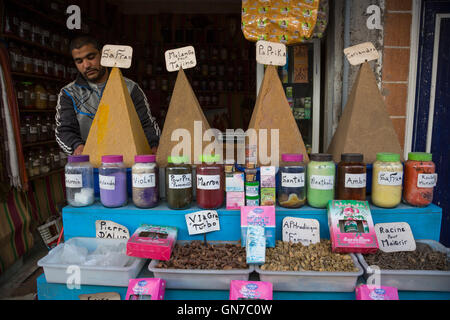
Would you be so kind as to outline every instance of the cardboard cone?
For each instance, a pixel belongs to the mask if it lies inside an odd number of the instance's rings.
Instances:
[[[157,152],[156,161],[159,167],[166,167],[168,158],[171,155],[173,148],[183,142],[182,139],[175,141],[171,141],[172,133],[178,129],[186,129],[190,134],[190,154],[181,154],[187,156],[191,164],[198,162],[198,158],[202,153],[205,147],[214,141],[214,138],[210,141],[203,142],[203,136],[206,130],[210,129],[208,122],[200,106],[197,98],[183,70],[179,70],[176,81],[161,135],[160,140],[159,147]],[[196,121],[201,123],[201,138],[199,135],[200,131],[195,135],[194,125]],[[197,145],[197,149],[193,148]]]
[[[403,162],[403,153],[391,120],[387,111],[376,81],[375,76],[368,62],[362,64],[336,131],[327,152],[332,154],[335,162],[340,162],[342,153],[363,153],[365,163],[373,163],[376,159],[376,154],[380,152],[386,152],[399,153]]]
[[[104,90],[102,98],[90,129],[83,153],[90,155],[90,162],[96,167],[101,166],[101,157],[104,155],[123,155],[125,165],[130,168],[134,163],[134,159],[135,155],[150,154],[151,150],[135,108],[122,75],[120,69],[116,68],[112,68],[108,81]]]
[[[269,65],[266,69],[263,81],[260,88],[253,113],[249,125],[249,129],[256,129],[258,136],[258,150],[263,147],[260,143],[259,134],[259,129],[267,129],[267,155],[269,158],[272,153],[271,146],[271,129],[279,129],[279,163],[281,163],[281,156],[285,153],[291,153],[302,154],[305,162],[309,161],[308,155],[300,132],[297,124],[294,118],[275,66]],[[274,164],[267,164],[261,163],[258,154],[258,166],[265,165],[276,165]]]

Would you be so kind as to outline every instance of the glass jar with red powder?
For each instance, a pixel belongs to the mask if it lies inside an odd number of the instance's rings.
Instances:
[[[196,194],[197,204],[200,208],[207,209],[216,209],[222,206],[224,199],[224,171],[223,166],[220,162],[220,156],[216,155],[204,155],[200,157],[201,163],[196,169],[196,177],[197,183]]]
[[[423,207],[429,205],[433,199],[433,189],[436,185],[437,181],[437,175],[435,172],[435,165],[432,161],[432,153],[416,152],[412,152],[408,154],[408,160],[405,164],[405,174],[403,194],[403,200],[407,203],[413,206]]]

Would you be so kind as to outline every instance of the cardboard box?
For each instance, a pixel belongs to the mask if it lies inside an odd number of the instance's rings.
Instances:
[[[226,195],[226,209],[229,210],[240,210],[241,207],[245,206],[245,192],[227,192]]]
[[[149,259],[166,260],[170,260],[170,257],[177,238],[177,227],[150,225],[142,224],[135,232],[127,242],[127,256],[139,257]]]
[[[261,197],[260,195],[261,201],[261,206],[274,206],[276,201],[276,189],[274,188],[261,188]]]
[[[234,173],[226,173],[225,176],[225,191],[228,192],[245,192],[244,183],[244,173],[240,172],[236,172]]]
[[[263,81],[258,94],[254,109],[248,128],[255,129],[258,136],[261,129],[267,130],[267,145],[260,143],[260,139],[258,139],[258,150],[259,154],[264,153],[269,157],[273,156],[277,158],[278,163],[281,163],[281,154],[303,154],[305,163],[309,161],[308,155],[304,144],[303,139],[286,97],[282,84],[278,75],[276,66],[269,65],[266,69]],[[278,130],[279,142],[275,150],[271,150],[271,144],[272,134],[271,129]],[[261,159],[258,157],[258,166],[270,165],[277,166],[275,163],[261,163]]]
[[[330,200],[327,207],[328,213],[328,220],[330,235],[332,246],[332,251],[342,253],[375,253],[378,249],[378,243],[370,210],[368,201],[340,200]]]
[[[231,280],[230,285],[230,300],[273,300],[273,286],[271,282],[255,281]]]
[[[370,285],[359,285],[355,290],[356,300],[399,300],[397,288],[393,287],[380,286]]]
[[[275,177],[276,173],[276,168],[273,166],[263,166],[261,167],[260,168],[260,174],[261,188],[275,188],[276,186],[276,181]]]
[[[265,227],[266,247],[275,247],[275,231],[276,227],[275,212],[275,206],[245,206],[241,208],[241,245],[245,247],[247,239],[247,229],[249,225],[259,225]]]
[[[367,62],[362,64],[335,133],[328,149],[327,153],[332,154],[335,162],[340,162],[341,153],[363,153],[365,163],[373,163],[376,159],[376,154],[380,152],[390,152],[400,154],[403,162],[403,154],[402,149],[380,92],[373,71]]]
[[[126,300],[163,300],[164,298],[166,281],[162,279],[156,278],[141,278],[137,279],[130,279],[129,284],[126,295]]]
[[[257,264],[261,265],[265,263],[265,258],[266,242],[265,235],[264,226],[256,225],[249,225],[247,229],[246,250],[246,260],[247,264]]]
[[[89,132],[84,149],[83,154],[90,155],[90,161],[95,168],[101,166],[101,157],[105,155],[123,155],[124,162],[127,167],[132,167],[135,155],[147,154],[151,154],[151,150],[135,108],[122,75],[120,69],[112,67],[111,72]]]

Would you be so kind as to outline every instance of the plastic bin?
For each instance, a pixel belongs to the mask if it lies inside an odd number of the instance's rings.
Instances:
[[[160,278],[166,280],[166,288],[171,289],[183,289],[206,290],[229,290],[231,280],[239,280],[248,281],[249,279],[250,273],[254,271],[254,266],[250,264],[248,269],[218,270],[192,269],[176,269],[156,268],[156,266],[159,262],[159,260],[152,260],[149,265],[148,269],[153,273],[155,278]],[[215,244],[229,243],[238,244],[238,242],[214,241],[208,241],[208,243]],[[177,243],[182,244],[188,241],[178,241]]]
[[[450,292],[450,271],[417,270],[394,270],[380,269],[380,285],[383,286],[395,287],[399,290],[410,291],[433,291]],[[434,250],[446,253],[449,260],[450,258],[450,250],[437,241],[431,240],[416,240],[416,242],[427,244]],[[375,274],[375,270],[369,267],[362,254],[357,254],[358,259],[364,270],[364,277],[366,279]]]
[[[72,284],[89,285],[128,287],[129,280],[136,277],[139,273],[147,260],[139,258],[131,257],[127,265],[123,267],[79,266],[79,272],[80,280],[77,284],[74,276],[76,276],[75,269],[71,269],[73,265],[55,263],[51,263],[52,256],[56,254],[62,250],[64,244],[60,244],[49,252],[47,255],[38,261],[38,266],[43,267],[47,283],[61,283],[66,284],[70,279],[69,284],[74,280],[76,282]],[[121,243],[126,243],[128,239],[111,239],[89,238],[70,238],[66,243],[88,248],[88,252],[94,251],[99,244],[117,245]]]
[[[356,257],[354,254],[350,254],[355,265],[359,270],[356,272],[329,272],[307,271],[271,271],[261,270],[259,266],[256,266],[256,271],[259,275],[260,281],[272,282],[274,291],[321,292],[351,292],[355,290],[358,277],[363,274],[363,270]]]

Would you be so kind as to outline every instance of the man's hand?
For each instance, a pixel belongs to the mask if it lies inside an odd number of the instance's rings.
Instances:
[[[74,150],[73,155],[82,155],[82,153],[84,149],[84,145],[82,144],[80,145]]]
[[[152,154],[156,154],[157,152],[157,148],[159,147],[156,146],[152,148],[151,149]]]

